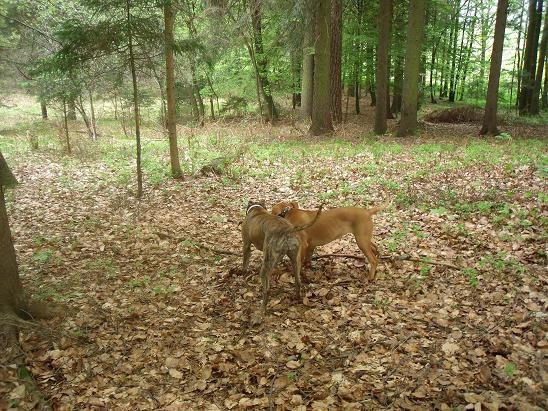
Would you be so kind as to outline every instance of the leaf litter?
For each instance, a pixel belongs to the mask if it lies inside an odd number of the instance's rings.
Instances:
[[[468,409],[533,409],[546,406],[546,283],[545,202],[530,190],[546,193],[546,180],[532,163],[512,168],[504,158],[497,164],[480,161],[464,165],[463,150],[436,153],[422,163],[417,161],[417,140],[400,150],[377,156],[365,149],[358,153],[325,155],[265,160],[243,155],[238,166],[249,171],[232,180],[213,175],[165,182],[156,188],[148,188],[140,204],[128,195],[128,188],[112,183],[115,171],[97,161],[70,166],[47,154],[21,161],[14,172],[23,184],[16,190],[9,211],[24,286],[37,297],[65,305],[65,317],[47,324],[59,332],[58,338],[46,339],[31,333],[21,335],[30,369],[42,392],[55,409],[313,409],[453,409],[459,405]],[[292,300],[292,280],[287,262],[275,271],[268,317],[260,316],[260,252],[253,252],[250,275],[238,274],[241,259],[195,248],[193,241],[236,252],[241,248],[239,226],[248,198],[265,198],[269,205],[283,198],[298,199],[304,208],[315,208],[322,200],[330,207],[346,205],[367,206],[395,198],[394,206],[376,216],[374,239],[384,254],[403,254],[446,261],[458,265],[462,270],[407,261],[381,261],[377,282],[365,282],[367,263],[343,258],[319,259],[307,270],[302,305]],[[351,235],[321,248],[321,253],[360,254]],[[1,369],[11,401],[22,401],[26,393],[8,369]]]

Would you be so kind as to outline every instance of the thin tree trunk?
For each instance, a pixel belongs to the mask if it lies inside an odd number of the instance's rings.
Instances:
[[[317,37],[316,44],[316,51],[314,57],[314,65],[315,69],[314,78],[314,89],[313,102],[312,121],[309,132],[313,135],[321,135],[333,131],[331,112],[331,103],[330,62],[330,51],[331,47],[330,32],[330,12],[331,14],[330,0],[317,0],[316,32]]]
[[[545,64],[544,75],[544,82],[542,96],[542,109],[547,111],[548,107],[548,59]]]
[[[264,100],[267,112],[267,121],[274,123],[278,118],[278,114],[273,100],[271,86],[267,74],[267,58],[263,47],[262,32],[261,0],[250,0],[250,11],[253,30],[253,42],[255,58],[260,81],[259,82],[261,93]]]
[[[92,139],[95,141],[97,140],[97,132],[96,121],[94,105],[93,94],[91,89],[88,90],[89,94],[90,105],[91,117]]]
[[[69,134],[68,123],[67,104],[65,100],[63,102],[63,119],[64,123],[65,139],[66,149],[68,154],[70,155],[71,153],[70,137]]]
[[[531,103],[531,109],[530,111],[532,115],[539,115],[539,105],[540,91],[542,83],[543,77],[544,64],[546,57],[547,46],[548,36],[548,11],[545,14],[544,24],[541,41],[538,52],[538,58],[537,69],[535,78],[534,87],[532,92]]]
[[[330,66],[331,96],[331,107],[333,123],[342,123],[342,93],[341,64],[342,42],[342,0],[331,0],[331,22],[332,28]]]
[[[457,0],[455,5],[454,22],[454,31],[452,48],[451,63],[451,67],[449,85],[449,95],[448,102],[455,102],[455,91],[456,83],[455,78],[456,74],[457,52],[458,34],[459,20],[460,0]]]
[[[529,18],[526,42],[524,54],[520,94],[518,107],[520,115],[530,114],[532,95],[535,79],[537,51],[538,49],[538,39],[540,31],[540,19],[542,15],[542,0],[530,0],[529,7]]]
[[[407,136],[415,133],[417,126],[418,94],[419,76],[422,46],[424,34],[425,12],[425,0],[416,0],[410,2],[409,11],[409,20],[407,34],[404,78],[403,89],[403,106],[402,115],[397,134],[399,136]]]
[[[260,78],[254,52],[253,47],[246,39],[245,41],[246,46],[251,59],[255,74],[255,79],[256,91],[257,101],[261,118],[263,117],[263,108],[261,96],[260,85]]]
[[[138,99],[138,87],[135,64],[131,26],[130,0],[126,0],[127,21],[129,28],[130,26],[128,36],[129,61],[132,80],[133,96],[133,105],[135,126],[136,146],[137,191],[137,198],[141,199],[143,190],[143,182],[141,162],[142,152],[141,146],[140,123],[140,119]]]
[[[466,53],[466,58],[463,71],[463,75],[461,85],[459,101],[463,101],[464,99],[466,80],[470,63],[472,50],[473,46],[473,42],[477,17],[477,8],[475,8],[473,17],[472,22],[470,28],[468,43]]]
[[[375,107],[375,119],[374,130],[375,134],[380,135],[385,134],[387,127],[387,107],[389,72],[388,68],[389,60],[390,39],[391,19],[392,21],[391,10],[391,0],[380,0],[380,5],[378,17],[379,40],[377,57],[376,78],[376,89],[377,103]]]
[[[508,8],[508,0],[498,0],[494,39],[490,68],[489,79],[486,101],[485,114],[482,127],[480,134],[496,135],[500,133],[497,128],[497,113],[498,93],[503,51],[504,37]]]
[[[306,9],[307,12],[305,18],[303,42],[303,55],[301,85],[301,106],[302,112],[305,117],[310,118],[312,114],[313,98],[314,70],[314,53],[313,53],[315,41],[315,8],[312,2],[306,2]]]
[[[88,134],[88,135],[93,141],[93,130],[90,119],[85,110],[85,108],[83,102],[82,96],[80,95],[78,100],[78,104],[75,105],[79,113],[80,113],[86,127]]]
[[[75,101],[71,99],[71,100],[68,101],[67,106],[68,104],[67,110],[67,114],[68,120],[76,120],[76,106]]]
[[[43,119],[45,120],[48,119],[48,113],[46,103],[44,101],[40,101],[41,109],[42,120]]]
[[[169,144],[171,172],[173,178],[179,178],[183,175],[180,164],[177,139],[176,116],[175,76],[175,71],[174,52],[173,48],[174,38],[173,32],[174,26],[174,16],[173,7],[171,2],[166,2],[164,5],[164,41],[166,65],[166,85],[167,107],[167,124]]]

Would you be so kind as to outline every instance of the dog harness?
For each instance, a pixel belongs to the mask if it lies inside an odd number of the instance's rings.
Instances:
[[[252,208],[256,207],[265,208],[262,205],[258,204],[253,204],[255,205],[251,205],[246,211],[246,216]]]

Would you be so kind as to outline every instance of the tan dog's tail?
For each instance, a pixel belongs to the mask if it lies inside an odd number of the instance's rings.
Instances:
[[[298,232],[306,229],[315,224],[321,213],[324,204],[321,204],[318,209],[316,214],[313,220],[310,222],[306,224],[294,227],[290,232],[295,233],[293,232]]]
[[[379,206],[368,208],[367,210],[371,216],[379,212],[388,208],[392,205],[392,200],[387,202],[386,202]]]

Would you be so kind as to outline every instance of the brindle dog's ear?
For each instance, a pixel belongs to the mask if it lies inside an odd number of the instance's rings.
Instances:
[[[247,209],[248,208],[252,205],[256,203],[252,200],[249,200],[247,205]]]
[[[299,207],[298,203],[295,201],[291,201],[290,203],[291,205],[294,209],[298,209]]]

